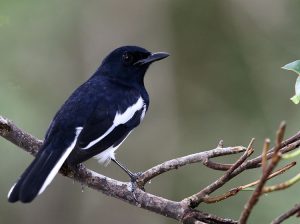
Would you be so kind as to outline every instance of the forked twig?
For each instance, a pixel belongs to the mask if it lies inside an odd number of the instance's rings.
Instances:
[[[241,191],[256,185],[258,184],[260,180],[257,180],[255,181],[245,185],[240,186],[233,188],[221,195],[215,196],[210,196],[206,198],[205,198],[203,202],[208,203],[215,203],[224,200],[237,194]],[[268,180],[282,174],[291,168],[296,165],[296,162],[292,162],[288,164],[274,172],[268,177]]]
[[[245,152],[230,168],[230,169],[225,172],[223,176],[222,176],[212,183],[197,193],[187,198],[183,199],[183,201],[192,207],[195,207],[199,205],[199,203],[203,202],[205,198],[209,196],[209,194],[213,192],[217,189],[221,187],[227,182],[231,179],[230,174],[244,162],[254,151],[253,147],[254,139],[252,139],[249,144]]]
[[[286,124],[282,122],[276,134],[276,145],[274,150],[274,154],[272,156],[271,161],[269,165],[264,171],[255,190],[246,204],[240,216],[239,223],[242,224],[246,224],[246,223],[253,208],[256,204],[258,201],[260,196],[261,196],[263,188],[269,176],[276,166],[281,158],[280,147],[283,140]],[[263,154],[264,154],[265,148],[265,146],[262,153]]]

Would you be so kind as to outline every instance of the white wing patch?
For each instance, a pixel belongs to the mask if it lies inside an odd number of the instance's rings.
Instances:
[[[125,112],[121,114],[117,112],[113,122],[115,126],[117,126],[121,124],[123,124],[129,121],[134,115],[137,111],[143,108],[144,104],[144,102],[142,98],[140,96],[136,103],[131,106],[132,107],[127,108]]]
[[[135,113],[143,108],[144,108],[142,115],[143,116],[146,109],[146,107],[142,98],[140,96],[136,103],[129,107],[122,113],[117,112],[116,114],[112,125],[103,135],[96,139],[90,142],[86,147],[82,148],[83,149],[87,149],[91,147],[96,144],[104,138],[114,130],[114,128],[121,124],[125,124],[127,122],[133,117]]]
[[[38,194],[41,194],[52,181],[67,158],[70,154],[74,148],[76,144],[77,140],[78,137],[83,128],[81,127],[77,127],[76,130],[76,132],[74,140],[71,144],[65,151],[54,167],[49,174],[46,179]]]

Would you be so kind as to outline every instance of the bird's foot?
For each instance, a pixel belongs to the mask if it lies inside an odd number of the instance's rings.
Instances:
[[[138,186],[137,182],[136,182],[138,178],[142,175],[142,172],[139,172],[135,173],[131,173],[130,177],[131,179],[131,191],[133,195],[133,197],[138,204],[138,201],[136,195],[136,189],[139,188],[144,191],[145,191],[144,187],[142,187],[142,188]]]
[[[131,182],[134,183],[136,183],[137,179],[142,175],[142,172],[139,172],[135,173],[131,173],[130,178],[131,178]]]

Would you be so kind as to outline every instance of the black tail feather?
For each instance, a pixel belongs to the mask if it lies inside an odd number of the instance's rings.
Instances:
[[[61,157],[64,151],[59,150],[55,150],[51,149],[49,145],[45,148],[41,149],[34,160],[21,176],[17,182],[11,189],[8,196],[8,201],[13,203],[14,202],[20,201],[24,203],[29,203],[38,195],[48,176]]]

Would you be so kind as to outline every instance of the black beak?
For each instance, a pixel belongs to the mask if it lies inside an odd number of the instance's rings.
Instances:
[[[133,65],[142,65],[149,64],[153,62],[161,60],[169,56],[169,54],[165,52],[155,52],[157,53],[152,53],[146,58],[138,61]]]

